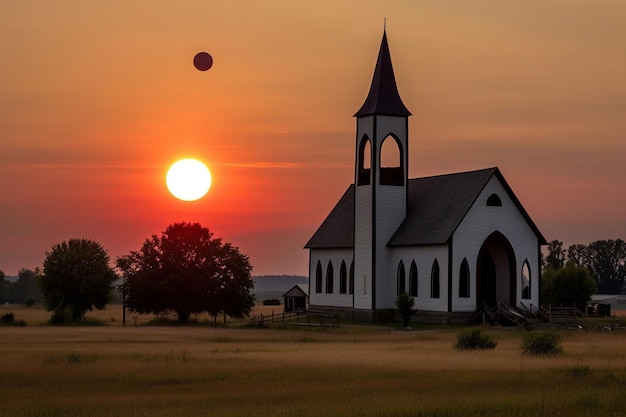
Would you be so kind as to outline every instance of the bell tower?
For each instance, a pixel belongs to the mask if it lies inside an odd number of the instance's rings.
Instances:
[[[408,118],[411,114],[402,101],[397,88],[385,29],[383,35],[370,89],[365,102],[355,114],[356,120],[355,174],[354,239],[354,309],[383,310],[395,308],[396,290],[396,278],[387,272],[394,269],[388,264],[387,243],[406,216],[408,196]]]

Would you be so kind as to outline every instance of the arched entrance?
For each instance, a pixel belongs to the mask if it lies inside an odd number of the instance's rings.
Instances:
[[[489,305],[493,305],[499,302],[511,305],[516,305],[516,272],[516,266],[515,256],[511,245],[504,235],[496,231],[489,236],[483,243],[480,249],[477,261],[476,283],[477,307],[482,306],[484,302]]]

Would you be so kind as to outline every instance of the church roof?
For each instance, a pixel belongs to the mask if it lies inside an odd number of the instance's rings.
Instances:
[[[354,245],[354,183],[346,191],[321,225],[305,246],[305,248],[352,248]]]
[[[361,108],[355,113],[354,117],[363,117],[375,114],[395,116],[410,116],[411,114],[402,101],[399,94],[396,83],[391,59],[386,34],[386,32],[384,32],[370,89],[367,97]]]
[[[408,210],[406,218],[388,242],[388,246],[411,246],[443,244],[447,243],[492,176],[496,175],[519,210],[541,243],[546,244],[544,238],[504,179],[498,168],[488,168],[488,169],[420,178],[410,179],[408,186]],[[354,185],[352,183],[331,212],[305,246],[310,249],[331,248],[352,248],[354,244]]]

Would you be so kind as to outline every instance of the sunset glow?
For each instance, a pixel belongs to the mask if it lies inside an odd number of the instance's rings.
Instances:
[[[308,252],[302,248],[355,177],[355,114],[368,93],[385,22],[397,85],[403,101],[413,115],[409,119],[409,176],[413,178],[498,166],[545,238],[584,244],[600,239],[626,238],[626,171],[622,167],[626,149],[626,53],[626,2],[602,0],[530,0],[518,2],[495,0],[402,1],[392,2],[365,0],[290,2],[280,0],[227,2],[147,0],[112,2],[20,0],[0,2],[0,109],[0,176],[2,196],[0,207],[0,269],[8,275],[40,266],[50,245],[75,237],[99,241],[113,259],[139,247],[143,239],[178,221],[198,222],[251,257],[254,274],[308,274]],[[198,158],[209,167],[214,180],[208,195],[192,203],[174,198],[165,185],[164,175],[173,161],[190,156]],[[202,50],[210,54],[213,65],[206,71],[196,69],[192,60]]]

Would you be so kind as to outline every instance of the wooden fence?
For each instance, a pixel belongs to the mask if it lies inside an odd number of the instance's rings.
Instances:
[[[271,323],[279,323],[291,325],[308,326],[313,326],[332,329],[338,327],[339,327],[339,315],[325,312],[319,312],[308,310],[297,310],[295,311],[275,313],[273,310],[271,314],[264,315],[262,312],[259,317],[255,316],[255,321],[261,326]]]

